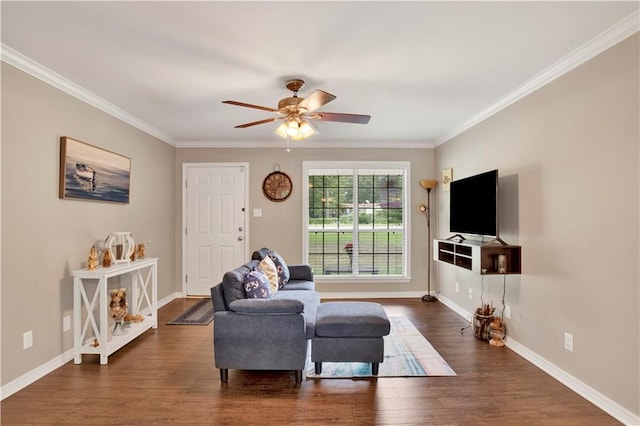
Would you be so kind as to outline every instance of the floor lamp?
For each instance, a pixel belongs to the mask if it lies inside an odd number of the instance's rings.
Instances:
[[[431,255],[431,247],[432,245],[430,227],[430,210],[431,206],[430,199],[430,193],[432,189],[436,187],[438,181],[434,180],[420,180],[421,187],[427,190],[428,196],[427,205],[421,204],[418,207],[418,211],[426,215],[428,234],[428,249],[427,270],[427,274],[428,290],[427,294],[422,297],[422,301],[426,301],[433,302],[437,301],[437,297],[432,295],[431,292],[430,283],[431,279],[430,266],[432,262]]]

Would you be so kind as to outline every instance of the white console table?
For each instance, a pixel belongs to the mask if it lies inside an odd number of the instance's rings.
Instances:
[[[121,348],[129,342],[151,328],[157,329],[157,258],[145,258],[126,263],[114,264],[106,269],[101,267],[92,271],[86,269],[73,271],[74,287],[74,364],[81,364],[83,354],[100,354],[100,364],[107,364],[109,355]],[[126,334],[113,336],[109,336],[108,279],[126,274],[131,274],[131,292],[128,298],[129,314],[140,314],[144,316],[143,322],[131,323]]]

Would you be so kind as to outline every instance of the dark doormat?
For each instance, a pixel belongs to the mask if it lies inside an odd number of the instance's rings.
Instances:
[[[172,320],[167,323],[167,325],[208,325],[213,319],[214,314],[212,302],[210,298],[204,298],[193,305],[184,312]]]

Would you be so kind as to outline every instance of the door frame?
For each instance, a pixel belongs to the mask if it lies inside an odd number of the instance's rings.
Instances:
[[[188,173],[189,169],[196,168],[210,168],[233,167],[245,167],[245,183],[244,187],[245,203],[244,227],[245,231],[245,260],[248,259],[250,246],[249,242],[250,238],[249,225],[249,198],[250,194],[249,189],[249,163],[239,162],[215,162],[213,163],[182,163],[182,170],[181,188],[182,198],[182,214],[181,227],[179,231],[181,234],[182,248],[181,252],[182,262],[181,275],[180,280],[182,284],[182,297],[186,297],[188,293],[187,288],[186,276],[187,264],[187,236],[185,232],[187,225],[187,193],[186,189]]]

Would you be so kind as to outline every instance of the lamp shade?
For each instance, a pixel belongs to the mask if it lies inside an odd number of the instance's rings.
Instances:
[[[309,122],[303,119],[299,120],[292,119],[290,118],[283,122],[274,132],[283,138],[294,140],[302,140],[308,137],[318,134],[317,129]]]
[[[285,120],[275,131],[275,133],[282,137],[286,139],[287,137],[287,128],[288,126],[286,121]]]
[[[300,135],[302,139],[315,135],[318,133],[317,129],[309,122],[305,120],[304,120],[300,123],[299,132],[300,130]]]
[[[297,137],[301,136],[300,123],[292,120],[288,122],[286,130],[286,134],[291,137]]]
[[[437,182],[436,180],[432,180],[422,179],[424,180],[420,180],[420,184],[424,189],[429,190],[434,188],[437,186]]]

